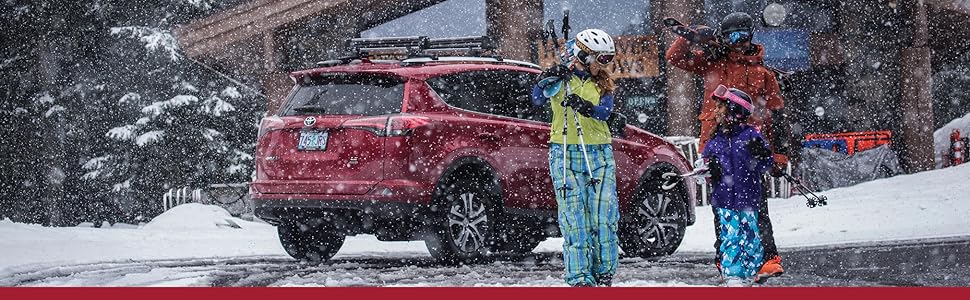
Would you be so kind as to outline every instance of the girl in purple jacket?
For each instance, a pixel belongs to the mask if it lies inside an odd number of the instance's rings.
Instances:
[[[773,161],[772,155],[764,138],[754,127],[744,123],[750,115],[752,108],[750,96],[737,89],[728,89],[722,85],[717,88],[712,96],[717,102],[716,116],[718,124],[713,136],[704,149],[702,157],[706,159],[710,173],[712,188],[711,202],[714,209],[719,231],[722,241],[719,247],[721,272],[728,285],[750,285],[755,279],[755,275],[762,263],[763,251],[757,225],[758,206],[761,201],[763,173],[771,168]]]

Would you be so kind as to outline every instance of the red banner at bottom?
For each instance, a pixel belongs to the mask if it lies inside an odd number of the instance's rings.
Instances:
[[[575,299],[598,300],[633,299],[678,300],[685,299],[777,299],[781,300],[804,299],[820,300],[849,299],[857,300],[868,299],[965,299],[970,293],[970,288],[892,288],[778,288],[772,287],[738,288],[550,288],[515,287],[497,288],[486,287],[464,288],[416,288],[412,287],[348,288],[296,288],[290,287],[268,288],[225,288],[221,287],[175,288],[16,288],[0,288],[0,299],[25,299],[29,300],[50,299],[95,299],[102,300],[115,299],[138,300],[160,299],[171,300],[204,299],[210,300],[219,299],[271,299],[275,300],[318,299],[368,299],[381,298],[387,300],[412,299],[443,299],[466,300],[481,299],[496,300],[519,299]]]

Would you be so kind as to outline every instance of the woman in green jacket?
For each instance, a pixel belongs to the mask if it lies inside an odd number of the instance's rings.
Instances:
[[[562,56],[563,64],[554,66],[543,72],[542,81],[533,88],[533,103],[540,106],[550,101],[553,112],[550,139],[550,171],[556,191],[559,227],[564,239],[563,252],[565,268],[565,281],[572,286],[610,286],[617,267],[618,252],[617,229],[619,211],[616,189],[615,170],[616,166],[611,145],[611,134],[606,122],[612,112],[614,83],[608,67],[616,53],[613,39],[602,30],[588,29],[577,34],[576,38],[567,42]]]

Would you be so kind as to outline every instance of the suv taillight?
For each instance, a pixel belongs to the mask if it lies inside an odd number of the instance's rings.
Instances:
[[[431,118],[417,116],[401,115],[394,115],[387,117],[377,117],[356,119],[347,121],[340,126],[342,127],[363,130],[370,132],[378,136],[387,137],[404,136],[408,135],[416,128],[428,124]]]
[[[389,122],[390,124],[387,135],[390,136],[405,136],[410,134],[413,130],[415,128],[426,125],[430,123],[430,118],[417,116],[400,115],[396,116],[391,116]]]
[[[284,124],[283,120],[277,116],[268,116],[270,117],[265,117],[261,119],[257,136],[257,142],[264,135],[269,132],[283,128]]]

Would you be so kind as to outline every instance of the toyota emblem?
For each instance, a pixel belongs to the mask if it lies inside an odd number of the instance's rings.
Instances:
[[[311,117],[307,117],[304,121],[304,125],[307,126],[311,126],[316,123],[314,122],[316,121],[315,117],[309,116]]]

